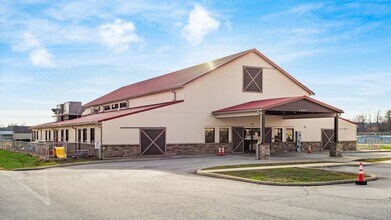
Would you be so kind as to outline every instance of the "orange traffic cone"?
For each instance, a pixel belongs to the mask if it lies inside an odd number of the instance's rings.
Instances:
[[[221,152],[221,147],[219,145],[218,149],[217,156],[221,156],[222,155]]]
[[[225,154],[224,147],[221,147],[222,151],[221,154],[221,156],[225,156]]]
[[[309,145],[307,153],[310,154],[312,153],[312,150],[310,146]]]
[[[364,175],[362,162],[360,162],[359,165],[359,169],[358,180],[354,183],[357,185],[367,185],[367,181],[364,180]]]

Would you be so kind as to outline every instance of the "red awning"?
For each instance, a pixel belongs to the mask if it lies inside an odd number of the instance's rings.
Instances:
[[[255,110],[274,110],[278,108],[276,107],[282,107],[287,104],[297,102],[301,100],[305,100],[309,102],[327,109],[336,113],[343,113],[343,110],[337,108],[307,96],[302,96],[298,97],[287,97],[270,99],[258,100],[245,103],[229,107],[212,112],[212,114],[228,113],[248,111]],[[305,108],[303,107],[304,108],[299,108],[298,111]],[[284,110],[289,112],[289,109]],[[281,111],[285,111],[283,110],[278,110]]]

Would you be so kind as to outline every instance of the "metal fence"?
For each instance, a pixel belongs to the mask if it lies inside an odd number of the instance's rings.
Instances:
[[[0,149],[7,150],[13,152],[18,152],[32,155],[47,159],[50,157],[50,151],[52,151],[52,144],[47,142],[33,142],[13,141],[0,141]]]
[[[358,135],[357,138],[357,145],[365,145],[372,146],[391,145],[391,135]]]
[[[66,142],[62,143],[56,142],[34,142],[12,141],[6,141],[2,140],[4,141],[0,141],[0,149],[7,150],[7,151],[23,153],[36,156],[41,158],[44,159],[48,159],[54,157],[53,154],[54,147],[57,147],[64,146],[67,153],[67,144]]]
[[[1,149],[13,152],[18,152],[36,156],[45,159],[49,159],[55,157],[53,152],[55,147],[65,147],[66,156],[69,158],[75,155],[84,154],[88,157],[92,157],[96,156],[96,152],[94,148],[94,144],[90,143],[79,143],[57,142],[46,142],[42,141],[36,142],[29,142],[6,140],[2,140],[4,141],[0,141],[0,149]]]

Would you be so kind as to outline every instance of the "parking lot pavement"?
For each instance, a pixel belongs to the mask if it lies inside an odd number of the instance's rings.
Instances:
[[[247,155],[235,155],[222,158],[209,157],[96,164],[33,171],[13,172],[0,171],[0,212],[3,219],[135,219],[253,219],[257,218],[276,219],[389,219],[391,203],[391,164],[383,163],[364,167],[364,171],[378,175],[380,179],[365,186],[357,186],[350,184],[310,187],[289,187],[258,185],[195,175],[195,170],[199,168],[227,164],[259,162]],[[327,160],[327,154],[298,154],[294,155],[282,154],[274,156],[273,161],[315,159]],[[369,154],[344,154],[349,159],[368,157],[391,156],[387,153],[371,153]],[[336,167],[335,170],[357,171],[358,167]]]

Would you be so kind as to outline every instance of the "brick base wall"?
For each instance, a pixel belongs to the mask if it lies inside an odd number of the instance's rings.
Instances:
[[[166,144],[166,152],[165,156],[184,155],[199,155],[216,154],[218,150],[218,146],[224,146],[225,153],[229,154],[233,152],[231,143],[221,144],[214,143],[212,144]],[[122,157],[141,157],[140,147],[139,145],[102,145],[103,158]],[[279,143],[271,143],[271,153],[282,152],[296,152],[296,147],[294,142],[281,142]],[[308,147],[311,146],[312,151],[321,151],[321,142],[302,142],[302,151],[307,151]],[[341,142],[344,151],[352,150],[356,150],[356,141],[347,141],[345,142]],[[85,144],[81,144],[81,150],[88,150],[90,154],[97,156],[99,151],[94,149],[94,145]],[[68,145],[68,151],[70,154],[73,148],[72,145]]]
[[[310,149],[314,152],[315,150],[315,152],[317,151],[321,151],[321,142],[302,142],[302,144],[301,151],[304,152],[302,151],[307,151],[310,146],[312,148]]]
[[[270,151],[271,153],[282,152],[294,152],[296,151],[296,147],[294,142],[273,142],[272,144],[271,142],[271,147]]]
[[[166,144],[166,152],[165,156],[184,155],[196,155],[217,154],[218,146],[224,146],[225,152],[226,154],[232,153],[232,146],[230,142],[226,144]],[[141,150],[139,145],[102,145],[102,150],[103,158],[122,157],[141,157]]]
[[[93,144],[87,144],[81,143],[80,146],[80,150],[84,150],[88,151],[88,154],[97,157],[99,156],[99,154],[98,150],[95,149],[95,145]]]
[[[346,151],[356,151],[357,149],[357,142],[355,141],[341,141],[343,142],[339,142],[343,145],[343,150]]]
[[[138,145],[104,145],[103,144],[102,149],[103,158],[120,157],[139,157],[141,153],[140,152],[140,146]]]
[[[217,154],[218,148],[218,146],[223,146],[225,150],[225,153],[232,153],[232,144],[230,143],[224,144],[213,143],[209,144],[167,144],[166,147],[166,154],[167,156],[178,155],[198,155],[213,154]]]
[[[294,142],[277,142],[279,143],[273,142],[275,143],[271,143],[271,151],[272,153],[281,152],[294,152],[296,151],[296,147]],[[302,142],[302,146],[301,151],[307,151],[308,148],[311,147],[311,150],[315,152],[320,151],[321,151],[321,142]],[[357,150],[356,141],[343,141],[339,143],[342,145],[344,151],[352,151]]]

